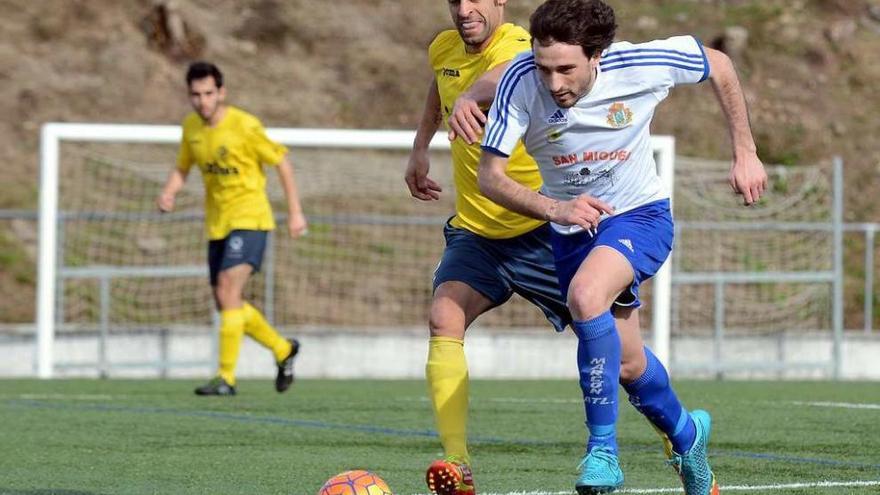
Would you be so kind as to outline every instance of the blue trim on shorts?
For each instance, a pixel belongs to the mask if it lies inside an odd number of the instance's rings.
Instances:
[[[227,269],[246,263],[252,265],[254,273],[260,271],[267,243],[269,231],[247,230],[233,230],[225,238],[217,240],[210,240],[208,244],[208,261],[211,286],[216,286],[219,273]]]
[[[515,292],[539,308],[558,331],[562,331],[571,321],[571,317],[559,287],[550,240],[550,225],[543,224],[533,230],[509,239],[489,239],[465,229],[453,227],[448,221],[444,229],[446,247],[434,274],[433,285],[434,292],[444,282],[455,281],[464,283],[484,296],[495,306],[504,304]]]
[[[613,249],[625,257],[633,269],[633,281],[628,290],[624,290],[614,303],[619,306],[640,307],[639,290],[640,284],[655,275],[669,255],[673,246],[674,230],[669,200],[663,199],[636,208],[618,215],[612,216],[600,222],[597,233],[591,236],[589,232],[583,231],[569,235],[564,235],[554,231],[551,239],[562,293],[567,296],[570,284],[579,267],[593,249],[599,246],[605,246]]]

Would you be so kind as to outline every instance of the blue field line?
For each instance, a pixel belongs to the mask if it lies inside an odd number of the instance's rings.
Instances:
[[[438,433],[433,430],[401,429],[370,425],[341,424],[315,420],[295,419],[271,416],[258,416],[212,411],[186,410],[155,407],[137,407],[96,404],[71,404],[53,403],[36,400],[27,400],[16,399],[6,401],[7,405],[40,409],[70,410],[146,414],[155,414],[197,418],[207,418],[257,424],[269,424],[309,428],[369,433],[412,438],[438,438]],[[711,451],[710,457],[731,457],[782,462],[871,469],[880,470],[880,464],[831,460],[762,453],[716,450]],[[474,444],[548,446],[558,446],[560,442],[523,439],[509,439],[487,436],[469,436],[468,440]],[[623,451],[634,450],[644,451],[657,449],[645,446],[622,448]]]
[[[72,410],[106,412],[118,412],[142,414],[159,414],[198,418],[207,418],[261,424],[269,424],[344,431],[354,431],[364,433],[374,433],[392,436],[420,438],[438,438],[438,433],[433,430],[423,430],[391,428],[372,425],[362,425],[331,423],[317,420],[307,420],[268,416],[257,416],[211,411],[197,411],[151,407],[135,407],[94,404],[69,404],[51,403],[34,400],[11,400],[6,402],[13,406],[19,406],[43,409]],[[524,440],[511,440],[498,437],[480,436],[470,436],[469,440],[477,443],[488,444],[520,444],[541,446],[546,445],[557,445],[559,442]]]

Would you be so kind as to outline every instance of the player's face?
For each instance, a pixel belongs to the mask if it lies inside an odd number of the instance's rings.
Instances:
[[[599,62],[599,55],[590,58],[585,55],[581,46],[564,43],[552,42],[545,44],[535,41],[533,45],[536,66],[542,82],[560,108],[566,108],[574,106],[578,100],[587,94],[595,81],[596,68]]]
[[[200,79],[196,79],[191,82],[189,86],[189,96],[192,107],[205,121],[211,122],[217,113],[220,106],[225,99],[225,88],[218,88],[215,79],[211,76]]]
[[[479,52],[487,45],[495,31],[503,21],[503,10],[507,0],[447,0],[452,19],[462,39],[467,46],[469,52]]]

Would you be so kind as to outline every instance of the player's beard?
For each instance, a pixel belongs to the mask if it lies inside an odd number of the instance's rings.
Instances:
[[[480,18],[466,21],[460,20],[456,23],[456,28],[460,36],[465,44],[472,48],[479,48],[487,39],[489,30],[487,22],[484,18]],[[471,29],[467,29],[463,26],[465,22],[473,22],[477,25]]]
[[[563,108],[569,108],[575,105],[580,98],[573,93],[569,91],[559,95],[553,94],[552,96],[554,100],[558,107]]]
[[[591,80],[581,89],[577,91],[573,88],[560,93],[559,96],[563,98],[562,102],[557,96],[557,94],[551,94],[556,104],[561,108],[569,108],[575,106],[580,100],[588,95],[595,83],[597,75],[596,69],[593,69],[593,74]]]

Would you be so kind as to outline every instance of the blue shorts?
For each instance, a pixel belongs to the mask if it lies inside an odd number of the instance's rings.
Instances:
[[[446,248],[434,274],[433,287],[435,291],[440,284],[449,281],[463,282],[490,300],[494,306],[500,306],[516,293],[540,308],[557,331],[562,331],[572,320],[560,290],[549,240],[551,228],[547,223],[531,231],[509,239],[488,239],[465,229],[455,228],[448,223],[444,229]]]
[[[244,230],[232,230],[227,237],[217,240],[210,240],[208,244],[208,261],[211,285],[216,286],[219,273],[224,270],[245,263],[250,264],[255,272],[259,272],[262,263],[268,235],[268,231]]]
[[[629,262],[633,270],[634,279],[628,290],[624,290],[618,297],[614,304],[621,306],[640,307],[639,292],[639,284],[655,275],[671,252],[673,242],[674,232],[669,200],[665,199],[644,205],[616,216],[612,216],[600,222],[597,234],[593,236],[585,231],[570,235],[564,235],[554,231],[551,239],[562,293],[567,295],[570,284],[576,272],[591,251],[598,246],[607,246],[621,253]]]

